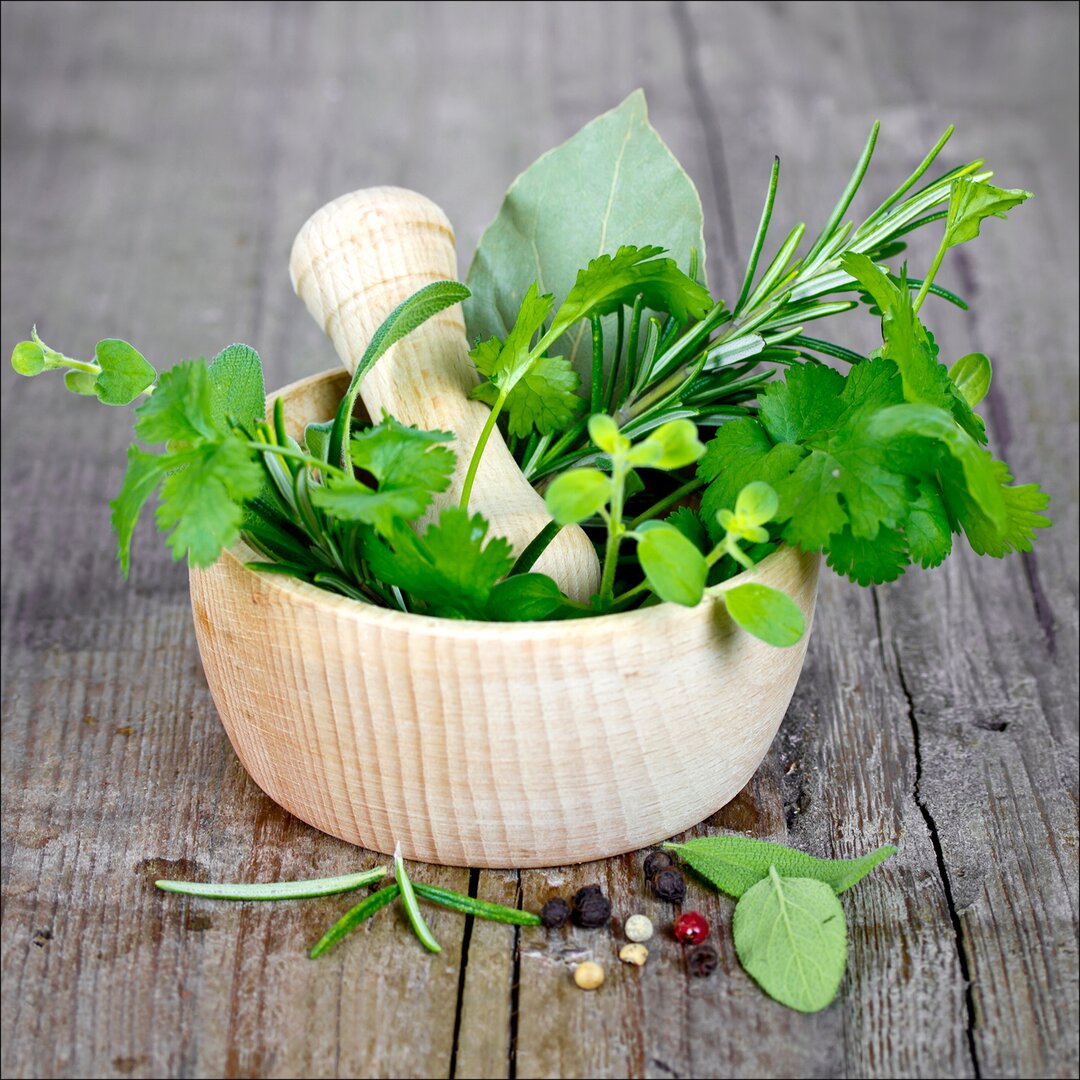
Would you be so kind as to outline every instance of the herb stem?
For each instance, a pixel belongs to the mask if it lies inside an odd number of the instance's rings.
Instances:
[[[612,489],[604,563],[599,595],[601,603],[612,601],[614,593],[614,583],[618,560],[618,553],[626,528],[622,520],[624,501],[625,478],[628,467],[624,453],[616,453],[612,455]]]
[[[645,521],[655,517],[687,495],[703,486],[704,481],[695,477],[661,499],[631,521],[629,527],[632,530]]]
[[[594,315],[590,318],[592,337],[592,368],[590,388],[590,413],[595,414],[601,412],[603,405],[603,332],[600,316]]]
[[[347,475],[344,470],[338,468],[320,459],[291,448],[254,440],[248,440],[244,445],[249,449],[264,453],[270,453],[302,462],[312,468],[343,478]]]
[[[917,295],[913,303],[913,310],[916,315],[929,292],[934,279],[948,248],[948,230],[946,230],[934,259],[924,279]]]
[[[505,388],[501,392],[490,412],[474,448],[469,464],[465,479],[459,504],[460,508],[467,511],[472,489],[478,469],[481,457],[499,416],[508,396],[510,388]]]

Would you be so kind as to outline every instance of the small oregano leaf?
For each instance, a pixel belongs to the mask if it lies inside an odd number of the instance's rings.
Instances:
[[[693,464],[705,453],[705,446],[699,441],[696,426],[687,419],[678,419],[661,425],[645,439],[632,447],[627,459],[633,467],[649,467],[664,470],[674,470]]]
[[[561,525],[579,523],[599,512],[607,503],[611,494],[611,478],[597,469],[581,468],[561,474],[551,483],[545,495],[547,508],[556,522]]]
[[[130,404],[157,379],[157,372],[134,347],[120,339],[103,339],[97,343],[95,351],[97,363],[101,368],[94,385],[94,391],[101,402],[108,405],[121,406]]]
[[[43,347],[32,341],[21,341],[14,347],[11,358],[12,367],[19,374],[27,377],[31,377],[41,373],[45,368],[45,357]]]
[[[805,621],[801,610],[789,596],[780,590],[755,582],[749,582],[726,590],[722,594],[729,613],[733,620],[748,632],[769,644],[779,647],[787,647],[796,644],[802,637],[805,627]]]
[[[708,573],[708,564],[697,546],[673,526],[657,522],[641,536],[637,548],[637,555],[650,587],[663,600],[689,607],[695,606],[701,601]]]
[[[949,370],[949,375],[952,381],[969,406],[973,408],[983,400],[988,392],[992,375],[992,367],[989,359],[984,353],[972,353],[960,358]]]
[[[847,953],[846,923],[843,909],[832,888],[815,879],[782,877],[773,866],[766,877],[750,888],[738,902],[733,917],[733,936],[737,955],[746,972],[775,1000],[798,1011],[810,1013],[822,1010],[835,999],[845,970]]]
[[[80,396],[94,396],[96,392],[95,387],[97,375],[93,373],[73,369],[65,372],[64,379],[65,387],[71,392]]]
[[[897,851],[893,845],[886,845],[856,859],[823,859],[771,842],[758,840],[740,835],[721,835],[696,838],[677,844],[664,844],[666,849],[674,852],[694,870],[708,880],[721,891],[737,899],[758,882],[768,876],[770,867],[775,867],[782,876],[810,878],[826,883],[838,894],[855,884]]]

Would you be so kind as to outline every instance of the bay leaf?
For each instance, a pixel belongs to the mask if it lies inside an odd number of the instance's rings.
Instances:
[[[541,292],[554,294],[556,306],[566,298],[580,269],[601,254],[614,254],[621,245],[661,245],[682,268],[688,269],[692,248],[698,252],[699,278],[704,283],[705,251],[701,202],[694,184],[649,121],[644,91],[638,89],[615,108],[596,118],[563,144],[543,155],[513,182],[496,217],[483,233],[468,273],[467,284],[472,294],[463,304],[470,342],[506,337],[529,286],[536,282]],[[591,372],[591,339],[587,323],[578,323],[551,347],[552,355],[567,355],[587,387]],[[614,316],[605,318],[605,350],[610,362],[614,340]]]

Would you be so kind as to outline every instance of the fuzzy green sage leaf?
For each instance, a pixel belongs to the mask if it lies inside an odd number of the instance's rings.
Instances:
[[[886,845],[856,859],[821,859],[779,844],[739,835],[722,835],[696,838],[677,844],[668,843],[663,847],[674,852],[694,870],[724,893],[738,899],[753,886],[768,876],[770,867],[774,867],[785,877],[811,878],[826,883],[838,894],[850,888],[897,851],[893,845]]]
[[[750,888],[737,903],[733,918],[734,945],[742,966],[772,998],[800,1012],[817,1012],[829,1005],[837,994],[846,967],[847,947],[845,914],[834,891],[825,883],[814,879],[783,877],[771,866],[766,877]]]

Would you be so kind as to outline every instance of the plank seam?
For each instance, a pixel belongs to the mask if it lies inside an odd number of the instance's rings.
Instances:
[[[905,677],[900,653],[894,644],[893,651],[899,687],[903,696],[912,733],[914,762],[913,799],[926,825],[943,887],[949,918],[953,929],[958,962],[964,985],[965,1035],[975,1080],[981,1080],[982,1076],[975,1037],[976,1019],[973,982],[963,926],[954,898],[936,821],[922,794],[923,765],[921,747],[921,737],[914,700]],[[880,652],[884,663],[884,639],[881,622],[878,589],[871,589]]]
[[[471,914],[466,916],[461,947],[459,974],[451,1053],[448,1071],[448,1080],[455,1080],[463,1011],[463,1006],[470,946],[475,917]],[[468,894],[472,899],[477,899],[480,873],[479,869],[470,869]]]

